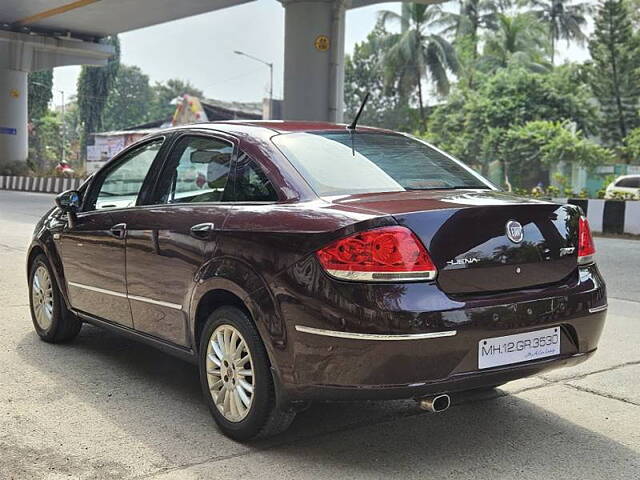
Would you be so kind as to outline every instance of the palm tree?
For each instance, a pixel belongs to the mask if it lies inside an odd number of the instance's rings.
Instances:
[[[464,37],[470,38],[473,50],[472,55],[473,59],[476,59],[478,55],[478,47],[479,33],[480,29],[496,30],[497,26],[497,15],[504,12],[513,5],[511,0],[459,0],[460,6],[459,13],[442,11],[440,20],[438,22],[445,27],[442,33],[449,34],[454,34],[456,39],[460,39]]]
[[[587,2],[576,3],[571,0],[524,0],[523,3],[531,5],[533,7],[530,11],[537,19],[548,26],[548,33],[551,46],[551,63],[554,64],[556,42],[561,39],[568,41],[577,41],[580,45],[584,44],[586,36],[581,29],[587,24],[586,16],[593,11],[593,6]]]
[[[533,71],[548,71],[550,66],[545,60],[548,50],[548,42],[544,33],[544,26],[535,20],[531,13],[522,13],[512,16],[497,14],[497,30],[486,35],[483,56],[481,60],[481,66],[485,70],[493,71],[498,68],[504,68],[512,64],[517,64]]]
[[[497,18],[498,14],[503,13],[512,6],[512,0],[459,0],[459,13],[443,10],[437,23],[443,27],[442,34],[449,36],[453,35],[455,39],[453,43],[456,48],[460,65],[460,72],[458,76],[460,84],[464,84],[473,90],[475,75],[478,67],[479,47],[479,39],[481,30],[496,31],[498,22]]]
[[[382,59],[382,63],[387,83],[398,81],[398,87],[405,99],[417,88],[421,120],[423,125],[426,125],[422,87],[422,81],[427,78],[431,79],[440,95],[448,95],[450,84],[447,71],[454,73],[458,72],[458,62],[455,51],[451,44],[442,36],[429,31],[435,24],[442,13],[438,6],[409,3],[403,3],[401,14],[391,11],[379,11],[380,22],[384,25],[395,23],[400,24],[401,30],[399,34],[390,36],[386,51]]]

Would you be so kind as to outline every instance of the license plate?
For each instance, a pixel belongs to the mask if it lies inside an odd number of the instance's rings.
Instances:
[[[478,356],[478,368],[482,369],[534,360],[560,354],[560,331],[559,327],[545,329],[526,333],[484,339],[479,341]]]

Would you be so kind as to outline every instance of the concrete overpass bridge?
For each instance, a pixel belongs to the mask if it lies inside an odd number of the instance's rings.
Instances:
[[[27,73],[67,65],[104,65],[113,53],[110,47],[99,43],[100,38],[111,35],[246,3],[252,0],[3,0],[0,10],[0,164],[7,161],[24,161],[27,157]],[[341,121],[343,108],[343,71],[345,16],[346,10],[383,2],[383,0],[279,0],[285,10],[284,95],[284,117],[290,119]],[[445,0],[418,0],[419,4],[440,3]]]

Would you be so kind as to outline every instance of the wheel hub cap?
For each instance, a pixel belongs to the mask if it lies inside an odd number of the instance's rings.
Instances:
[[[32,281],[32,305],[35,318],[38,325],[41,329],[46,330],[51,326],[53,314],[53,292],[51,279],[48,271],[46,267],[39,265],[35,272]]]
[[[226,324],[218,326],[211,336],[208,343],[206,364],[208,385],[214,402],[220,412],[228,421],[238,422],[244,419],[250,410],[253,401],[254,383],[254,373],[251,354],[243,337],[235,327]]]

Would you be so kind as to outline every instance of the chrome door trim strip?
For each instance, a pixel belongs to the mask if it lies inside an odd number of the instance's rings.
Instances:
[[[133,295],[128,295],[129,300],[135,300],[143,302],[157,305],[178,310],[182,310],[182,305],[172,303],[158,300],[150,299],[150,298]]]
[[[588,309],[589,313],[595,313],[603,311],[608,309],[608,304],[605,304],[603,305],[591,308]]]
[[[368,334],[336,331],[316,328],[299,325],[295,325],[295,330],[304,333],[340,338],[362,340],[387,341],[410,340],[417,340],[456,336],[457,331],[453,330],[446,331],[414,334]]]
[[[119,297],[123,298],[127,298],[127,294],[125,293],[113,291],[83,284],[75,282],[68,281],[68,285],[96,292]]]
[[[83,284],[69,281],[68,285],[108,295],[120,297],[152,304],[174,309],[178,310],[182,310],[182,305],[148,298],[134,295],[129,295],[125,293],[113,291]]]

